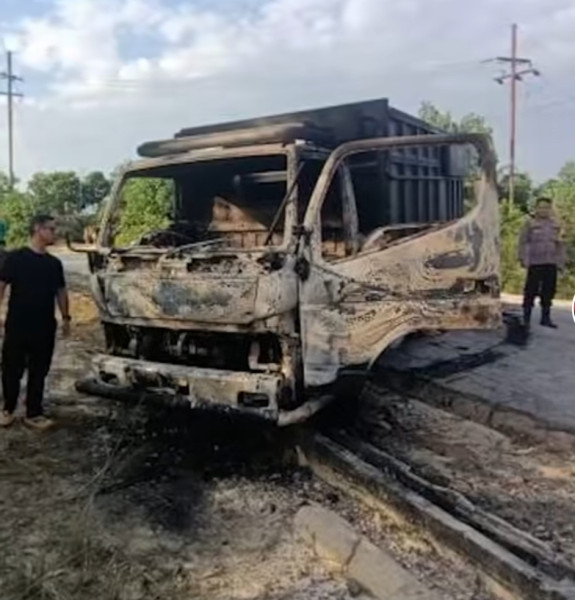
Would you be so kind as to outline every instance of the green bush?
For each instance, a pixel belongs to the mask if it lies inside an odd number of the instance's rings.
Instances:
[[[525,221],[526,215],[520,209],[515,206],[510,206],[507,201],[503,201],[500,209],[501,223],[501,266],[502,286],[503,290],[509,293],[520,293],[523,287],[525,273],[524,269],[520,266],[518,259],[518,240],[521,229]]]
[[[0,204],[0,217],[6,221],[8,228],[6,243],[9,247],[20,246],[26,244],[28,237],[28,229],[30,221],[35,212],[33,202],[29,196],[20,192],[15,191],[13,192],[7,192],[2,198]]]
[[[127,181],[123,189],[121,201],[122,207],[116,229],[114,244],[120,246],[128,245],[136,241],[144,234],[153,230],[167,227],[170,223],[169,215],[173,208],[174,194],[173,181],[156,178],[139,178]]]

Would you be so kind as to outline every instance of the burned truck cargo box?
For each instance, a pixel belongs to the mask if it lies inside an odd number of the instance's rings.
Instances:
[[[445,135],[380,100],[235,123],[181,130],[174,139],[144,144],[140,151],[149,157],[129,165],[116,183],[98,229],[97,244],[90,257],[92,289],[105,333],[106,351],[94,359],[94,373],[82,385],[105,395],[166,397],[194,408],[209,407],[258,415],[282,426],[304,420],[326,405],[347,373],[367,370],[391,342],[411,332],[429,329],[480,329],[496,327],[500,324],[499,279],[499,229],[494,157],[489,138],[476,135]],[[140,228],[132,215],[144,198],[158,209],[155,227],[146,219]]]

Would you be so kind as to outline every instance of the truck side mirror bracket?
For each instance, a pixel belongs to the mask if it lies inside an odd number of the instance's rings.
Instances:
[[[70,235],[67,233],[65,236],[66,245],[68,249],[72,252],[76,253],[87,254],[91,252],[90,250],[84,248],[80,248],[74,247],[71,241]]]
[[[306,245],[310,245],[309,244],[313,231],[305,228],[303,225],[294,225],[292,230],[295,237],[299,239],[301,238],[305,241]]]

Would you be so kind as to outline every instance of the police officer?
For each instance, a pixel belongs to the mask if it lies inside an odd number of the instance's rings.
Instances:
[[[529,327],[533,305],[536,296],[540,296],[541,316],[540,325],[554,329],[558,326],[551,319],[550,312],[556,289],[558,271],[562,270],[565,266],[565,246],[561,239],[561,231],[560,226],[553,212],[552,201],[546,197],[539,197],[536,202],[534,217],[527,221],[521,231],[519,241],[519,259],[523,267],[527,269],[523,301],[523,313],[525,326]]]

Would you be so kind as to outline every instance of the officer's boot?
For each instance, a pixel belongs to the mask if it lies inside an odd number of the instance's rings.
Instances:
[[[556,329],[559,327],[553,322],[552,321],[550,315],[550,307],[542,307],[541,310],[541,319],[540,324],[543,326],[554,329]]]

